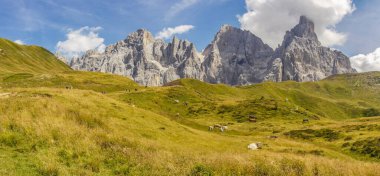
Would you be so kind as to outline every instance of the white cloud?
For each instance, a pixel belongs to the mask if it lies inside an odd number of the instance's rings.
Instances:
[[[166,15],[165,19],[168,20],[172,18],[179,13],[194,5],[199,2],[201,1],[199,0],[181,0],[170,7],[167,14]]]
[[[146,0],[142,1],[139,1],[139,3],[147,7],[160,9],[164,12],[164,16],[163,20],[168,21],[172,20],[174,18],[179,14],[197,5],[197,7],[217,4],[224,3],[228,1],[237,1],[235,0],[177,0],[173,4],[173,0]],[[168,8],[168,4],[172,4],[169,6]]]
[[[362,54],[357,55],[350,58],[353,69],[354,68],[359,72],[378,71],[380,71],[380,47],[373,52],[366,55]]]
[[[14,42],[20,45],[26,45],[24,44],[26,43],[21,40],[15,40]]]
[[[316,29],[315,30],[322,44],[329,46],[342,45],[346,40],[346,35],[335,30],[335,25],[339,23],[345,16],[352,13],[355,9],[355,7],[352,0],[245,0],[247,8],[247,12],[238,18],[242,28],[249,30],[260,37],[266,42],[273,47],[275,47],[282,42],[284,36],[286,31],[294,27],[298,22],[300,16],[304,15],[314,21]]]
[[[99,37],[99,31],[103,28],[99,27],[90,27],[86,26],[79,29],[75,30],[70,29],[67,34],[66,33],[67,39],[64,41],[59,41],[56,46],[57,50],[58,53],[68,58],[77,57],[89,50],[96,49],[100,51],[98,52],[103,52],[105,48],[104,42],[103,38]]]
[[[185,33],[194,28],[194,26],[190,25],[182,25],[172,28],[165,28],[159,32],[156,36],[156,38],[164,39],[168,39],[172,37],[172,36],[177,34],[181,34]]]

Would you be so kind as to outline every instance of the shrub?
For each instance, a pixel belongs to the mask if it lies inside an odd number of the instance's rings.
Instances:
[[[201,164],[197,164],[191,171],[190,175],[193,176],[210,176],[214,175],[212,170],[206,166],[205,166]]]
[[[298,138],[302,139],[311,140],[314,138],[323,138],[328,141],[332,141],[337,140],[342,137],[341,136],[340,133],[336,131],[328,129],[323,129],[315,130],[311,129],[308,129],[304,130],[294,130],[284,133],[286,135],[293,138]]]
[[[350,146],[350,143],[348,142],[344,143],[343,142],[342,147],[345,148]]]
[[[363,116],[365,117],[369,117],[380,116],[380,111],[376,109],[372,108],[368,108],[370,109],[365,109],[363,112]]]
[[[352,136],[348,136],[343,140],[348,141],[349,141],[353,139],[353,137]]]
[[[0,137],[0,145],[3,144],[10,147],[16,147],[21,141],[21,137],[18,135],[6,133],[7,134],[1,134]]]
[[[319,156],[323,156],[324,155],[324,151],[322,150],[312,150],[308,153]]]
[[[367,139],[354,142],[351,147],[350,150],[353,152],[366,155],[370,157],[380,159],[380,138],[367,138]]]

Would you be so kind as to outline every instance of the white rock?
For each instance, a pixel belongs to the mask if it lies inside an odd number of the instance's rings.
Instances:
[[[259,147],[258,147],[256,143],[252,143],[248,145],[248,149],[253,150],[258,150]]]

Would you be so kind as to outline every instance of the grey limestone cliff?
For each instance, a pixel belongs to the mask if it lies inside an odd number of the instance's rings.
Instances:
[[[171,43],[167,44],[162,39],[155,39],[151,33],[145,30],[141,29],[129,35],[127,39],[120,41],[113,45],[108,46],[104,53],[100,53],[95,50],[88,51],[85,55],[80,58],[74,58],[71,62],[71,67],[76,70],[82,70],[111,73],[126,76],[134,80],[141,85],[152,86],[158,86],[175,80],[181,78],[188,78],[201,79],[200,70],[203,57],[198,53],[194,45],[187,41],[174,37]]]
[[[201,54],[196,49],[193,43],[175,37],[168,43],[160,39],[155,39],[150,32],[141,29],[131,34],[125,39],[107,47],[104,53],[100,53],[95,50],[88,51],[84,56],[72,59],[70,66],[76,70],[82,70],[111,73],[129,77],[141,85],[152,86],[159,86],[181,78],[192,78],[211,83],[222,83],[232,85],[245,85],[269,81],[278,82],[292,80],[301,82],[306,81],[317,81],[334,74],[351,73],[356,71],[351,68],[350,59],[341,52],[322,46],[314,30],[314,23],[306,17],[302,16],[298,25],[286,33],[283,43],[275,51],[251,32],[224,25],[216,35],[214,39]]]
[[[204,50],[203,55],[205,56],[205,60],[202,65],[205,72],[205,76],[204,81],[212,83],[221,83],[233,85],[242,85],[263,82],[265,75],[265,73],[268,69],[268,65],[274,52],[268,45],[264,44],[262,40],[250,32],[246,31],[226,25],[221,28],[221,29],[216,35],[214,41]]]
[[[268,74],[275,75],[283,81],[292,80],[300,82],[309,81],[317,81],[325,78],[331,75],[356,72],[351,66],[349,58],[342,53],[338,51],[322,46],[314,30],[314,23],[306,17],[302,16],[298,25],[291,30],[286,32],[282,45],[278,48],[277,48],[273,57],[275,59],[281,58],[279,59],[277,65],[282,65],[282,69],[274,69],[274,71]]]

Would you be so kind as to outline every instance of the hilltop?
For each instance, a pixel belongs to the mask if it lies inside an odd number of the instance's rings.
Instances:
[[[43,48],[38,46],[33,46],[21,45],[8,40],[0,38],[0,72],[17,72],[40,73],[44,72],[53,73],[62,72],[72,70],[67,65],[60,61],[55,58],[54,54]]]

